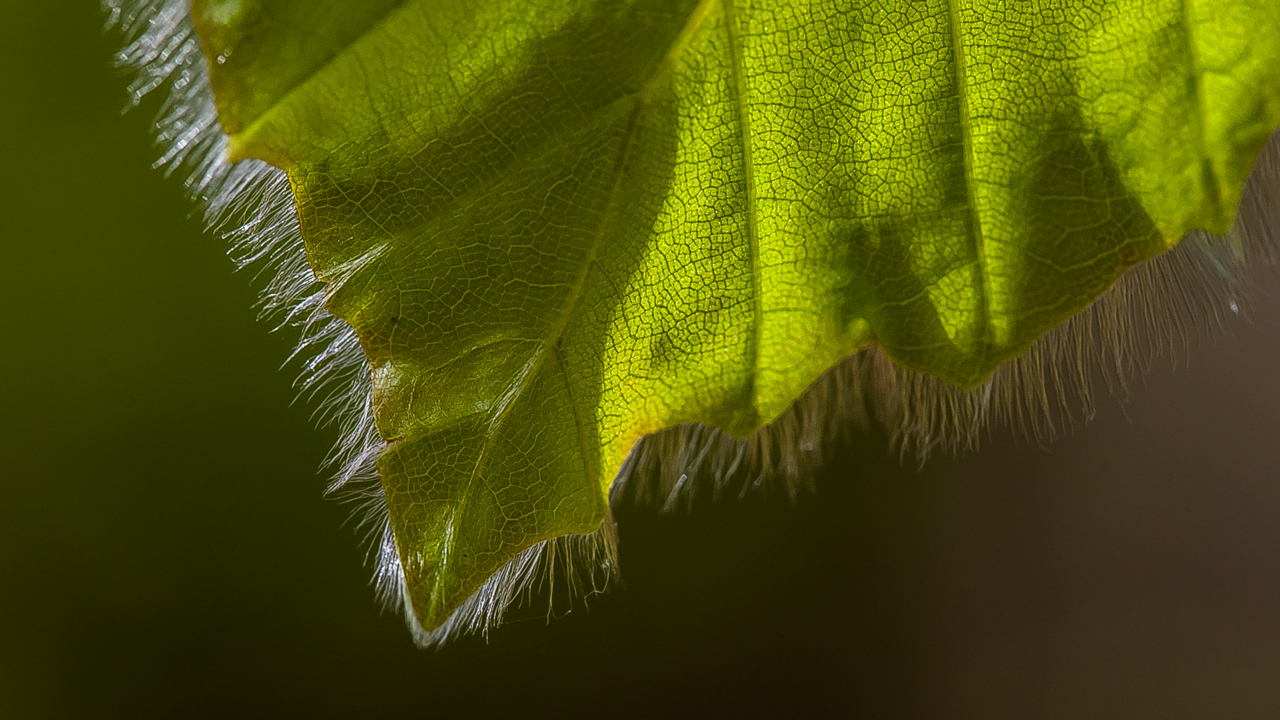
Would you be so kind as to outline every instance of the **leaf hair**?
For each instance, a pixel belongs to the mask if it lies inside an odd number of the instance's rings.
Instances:
[[[1224,238],[1194,231],[1163,255],[1133,267],[1088,308],[1040,338],[1026,353],[1001,365],[987,382],[965,392],[938,378],[894,365],[876,346],[857,352],[827,372],[778,418],[742,440],[707,425],[684,425],[645,437],[633,447],[611,488],[610,503],[649,503],[671,512],[687,506],[699,492],[730,499],[754,492],[776,492],[792,499],[811,490],[809,477],[824,462],[823,451],[843,435],[877,426],[887,430],[901,456],[924,462],[930,454],[969,452],[994,430],[1008,429],[1038,444],[1093,418],[1101,391],[1124,402],[1139,377],[1161,357],[1176,363],[1194,338],[1220,336],[1246,311],[1255,290],[1246,269],[1275,266],[1280,232],[1280,134],[1273,134],[1250,175],[1231,231]],[[341,438],[327,461],[337,469],[328,489],[354,503],[369,542],[377,594],[384,604],[402,613],[418,645],[433,646],[464,633],[487,633],[541,581],[580,597],[604,590],[617,576],[616,528],[610,514],[597,532],[540,542],[517,555],[484,583],[440,628],[427,632],[414,617],[375,462],[386,446],[374,423],[370,369],[353,328],[326,311],[325,301],[345,280],[341,275],[327,285],[317,282],[307,261],[292,192],[284,172],[259,160],[226,162],[228,138],[219,125],[208,74],[186,0],[102,0],[109,23],[126,41],[116,63],[132,70],[130,107],[157,89],[165,94],[154,124],[159,169],[179,177],[210,229],[228,240],[233,261],[263,280],[260,314],[280,327],[298,328],[299,341],[288,361],[299,364],[299,393],[317,401],[318,420],[339,423]]]

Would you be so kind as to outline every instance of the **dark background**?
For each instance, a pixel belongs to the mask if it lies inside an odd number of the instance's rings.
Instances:
[[[0,717],[521,717],[778,716],[989,718],[1275,718],[1280,708],[1280,280],[1267,275],[1253,323],[1237,323],[1233,338],[1192,346],[1186,368],[1153,370],[1125,413],[1108,401],[1096,422],[1044,450],[997,438],[976,456],[932,462],[922,473],[886,455],[875,437],[852,443],[798,507],[757,499],[666,520],[644,510],[621,511],[626,587],[549,624],[536,611],[484,638],[468,638],[439,651],[416,651],[399,618],[376,609],[361,543],[342,503],[322,498],[321,463],[337,433],[308,420],[315,406],[293,401],[292,370],[278,370],[293,339],[254,321],[252,278],[234,273],[220,242],[202,234],[177,183],[152,170],[148,124],[157,102],[122,117],[125,77],[109,67],[112,46],[93,2],[0,1],[0,619]]]

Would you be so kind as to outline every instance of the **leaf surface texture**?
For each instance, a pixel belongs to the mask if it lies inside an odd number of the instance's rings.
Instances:
[[[288,172],[310,264],[331,290],[327,308],[355,328],[372,368],[377,429],[389,443],[378,464],[414,611],[424,629],[435,628],[496,569],[539,540],[595,530],[607,512],[607,489],[629,449],[644,434],[685,422],[709,422],[741,436],[781,414],[824,370],[875,342],[897,363],[969,388],[1104,292],[1128,268],[1166,250],[1192,229],[1227,232],[1253,159],[1280,121],[1280,2],[1064,0],[1057,2],[700,0],[193,0],[193,13],[233,158],[263,158]]]

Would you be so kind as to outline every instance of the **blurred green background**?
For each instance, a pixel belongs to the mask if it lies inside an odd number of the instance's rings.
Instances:
[[[793,507],[759,498],[672,518],[641,509],[620,510],[626,586],[548,624],[536,609],[484,639],[471,637],[437,651],[416,651],[399,618],[377,610],[359,537],[345,505],[322,498],[322,461],[337,433],[309,421],[315,405],[294,400],[291,369],[279,370],[294,338],[255,321],[253,279],[233,272],[222,243],[202,233],[178,185],[153,169],[148,125],[158,100],[123,116],[125,77],[110,64],[114,40],[103,34],[97,5],[87,0],[0,2],[0,395],[0,718],[168,717],[773,716],[1040,718],[1259,718],[1280,716],[1280,293],[1276,275],[1264,276],[1253,324],[1238,323],[1234,339],[1194,345],[1185,369],[1154,368],[1126,411],[1106,402],[1097,421],[1045,450],[997,437],[981,454],[917,469],[886,454],[876,437],[839,447],[815,494]]]

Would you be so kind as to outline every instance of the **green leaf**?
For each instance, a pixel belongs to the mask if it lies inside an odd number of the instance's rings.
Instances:
[[[538,540],[593,531],[607,514],[607,488],[634,441],[647,433],[685,422],[711,423],[740,436],[776,417],[826,369],[873,342],[899,364],[971,388],[1105,291],[1126,269],[1168,249],[1190,230],[1227,231],[1253,160],[1280,118],[1280,2],[1063,0],[1059,2],[711,0],[193,0],[192,8],[233,159],[260,158],[288,171],[313,271],[331,287],[327,308],[354,328],[372,367],[377,428],[389,443],[378,464],[414,614],[425,629],[436,628],[497,569]]]

